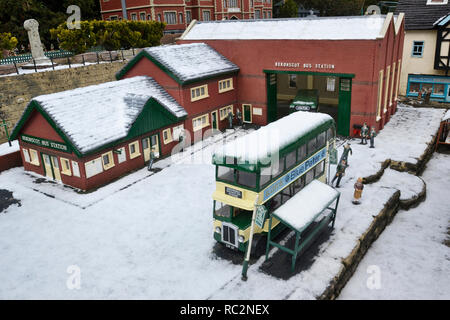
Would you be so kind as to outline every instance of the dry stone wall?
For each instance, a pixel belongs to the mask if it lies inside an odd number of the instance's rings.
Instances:
[[[125,62],[121,61],[110,63],[103,63],[74,68],[68,68],[59,70],[26,74],[22,75],[0,77],[0,104],[2,108],[7,114],[7,121],[10,133],[14,125],[19,119],[28,103],[32,98],[40,95],[53,93],[106,82],[115,80],[115,74],[124,66]],[[6,134],[3,128],[0,128],[0,144],[7,141]]]

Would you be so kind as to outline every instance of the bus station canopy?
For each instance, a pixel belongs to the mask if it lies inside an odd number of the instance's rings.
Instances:
[[[333,201],[338,198],[340,193],[331,187],[317,180],[314,180],[304,188],[302,190],[274,212],[273,215],[295,230],[300,232],[304,230],[314,218],[328,208]]]
[[[269,230],[266,251],[266,260],[268,260],[270,246],[276,247],[292,256],[291,271],[294,272],[296,259],[299,253],[306,249],[314,240],[319,233],[331,222],[333,228],[339,201],[340,193],[331,187],[317,180],[314,180],[305,187],[297,194],[276,210],[271,214],[269,222]],[[271,230],[273,217],[275,218],[295,232],[295,243],[293,249],[284,246],[271,240]],[[305,231],[324,211],[328,211],[325,217],[317,223],[311,231]],[[329,206],[336,200],[334,207]]]

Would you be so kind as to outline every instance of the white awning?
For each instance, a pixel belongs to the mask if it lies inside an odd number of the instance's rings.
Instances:
[[[330,206],[331,203],[339,197],[340,193],[333,188],[317,180],[314,180],[279,208],[273,212],[273,215],[289,225],[296,230],[300,231],[306,227],[317,216]]]

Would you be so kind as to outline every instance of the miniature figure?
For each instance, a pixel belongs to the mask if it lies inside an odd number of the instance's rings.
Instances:
[[[238,125],[241,126],[242,126],[243,122],[242,121],[242,115],[239,108],[237,108],[236,116],[238,121]]]
[[[332,186],[334,182],[337,178],[336,186],[334,187],[338,188],[342,177],[345,175],[345,170],[347,167],[346,160],[341,160],[337,167],[335,176],[332,180],[331,182]]]
[[[366,123],[365,121],[361,130],[360,134],[361,138],[361,143],[359,144],[367,144],[367,139],[369,131],[368,127]]]
[[[185,151],[184,150],[184,146],[185,132],[184,128],[182,128],[181,130],[180,128],[179,138],[178,136],[179,142],[179,143],[181,146],[181,152]]]
[[[151,150],[150,155],[150,161],[148,165],[148,171],[151,171],[152,170],[152,166],[154,162],[155,159],[157,158],[155,153],[155,149],[154,146]]]
[[[377,134],[375,130],[375,126],[374,128],[372,125],[371,130],[369,135],[370,139],[370,148],[374,148],[374,138],[375,138]]]
[[[227,118],[228,116],[229,125],[229,129],[233,129],[233,115],[231,111],[229,112]]]
[[[359,177],[354,185],[354,189],[355,189],[354,193],[354,197],[352,201],[353,204],[359,204],[361,203],[360,198],[361,198],[363,189],[364,189],[363,180],[361,177]]]
[[[347,166],[349,166],[348,159],[348,154],[350,153],[352,156],[352,150],[350,146],[350,143],[347,142],[344,147],[343,153],[341,157],[340,162],[343,160],[345,160],[347,164]]]

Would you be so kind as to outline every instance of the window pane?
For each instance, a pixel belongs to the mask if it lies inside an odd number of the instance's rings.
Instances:
[[[326,132],[322,132],[317,138],[318,149],[319,148],[321,148],[325,146],[326,142]]]
[[[444,93],[444,84],[434,84],[434,86],[433,93],[439,95],[443,95]]]
[[[218,166],[218,172],[217,174],[219,179],[230,182],[234,182],[234,169],[222,166]]]
[[[215,201],[215,213],[217,216],[226,217],[230,217],[230,206],[219,201]]]
[[[420,83],[410,83],[410,85],[409,92],[412,93],[418,93],[420,89]]]
[[[307,172],[306,177],[306,185],[310,183],[314,178],[314,171],[312,168],[311,170]]]
[[[323,164],[326,162],[322,161],[315,167],[315,176],[316,178],[321,176],[324,172],[325,165]]]
[[[256,173],[252,173],[243,171],[237,170],[237,183],[241,185],[253,188],[257,187],[256,186]]]
[[[303,145],[298,148],[298,158],[299,162],[303,160],[306,156],[306,145]]]
[[[290,168],[294,166],[296,163],[296,150],[295,150],[291,152],[286,156],[286,168]]]
[[[108,165],[110,161],[109,160],[109,155],[104,155],[103,157],[103,161],[105,165]]]
[[[270,170],[270,167],[267,171],[266,169],[268,168],[261,168],[260,181],[260,187],[261,187],[265,186],[271,179]]]
[[[431,89],[432,88],[432,84],[427,83],[423,83],[422,85],[422,89],[427,91]]]
[[[308,143],[308,154],[310,155],[316,151],[316,138],[311,139]]]

